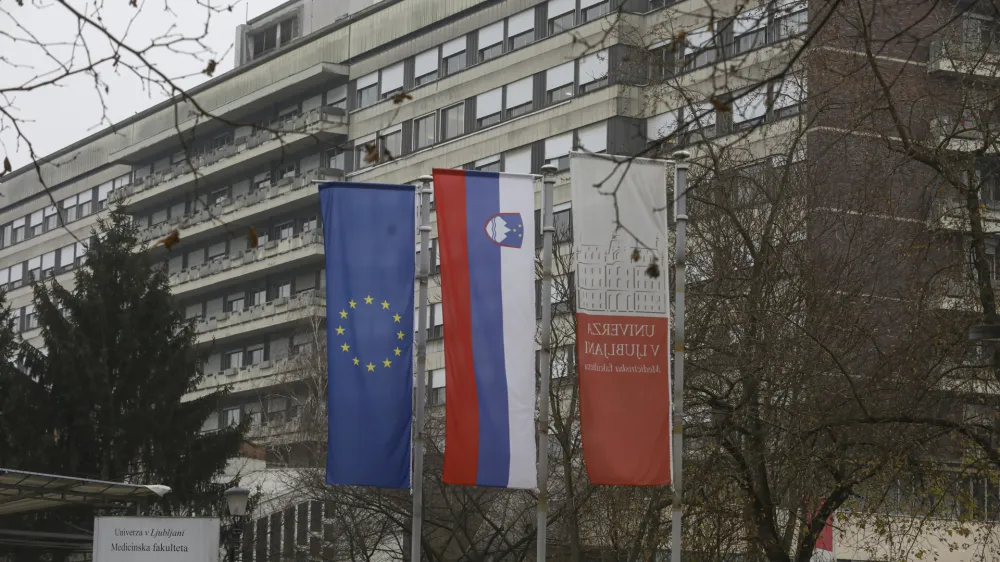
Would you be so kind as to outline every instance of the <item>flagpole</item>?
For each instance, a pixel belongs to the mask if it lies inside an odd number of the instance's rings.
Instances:
[[[683,486],[682,460],[683,454],[683,405],[685,342],[685,275],[686,225],[687,221],[686,206],[687,176],[689,151],[677,151],[672,154],[675,161],[675,217],[677,225],[676,229],[675,284],[675,334],[674,357],[672,452],[673,470],[672,484],[673,490],[672,515],[671,562],[681,562],[682,542]]]
[[[548,494],[547,483],[548,473],[549,392],[551,369],[551,339],[552,309],[551,305],[552,279],[552,250],[554,228],[553,223],[553,192],[557,167],[548,163],[541,168],[543,175],[542,208],[542,224],[543,244],[541,256],[542,267],[541,306],[542,311],[540,341],[540,380],[538,435],[538,500],[537,507],[536,562],[546,561]]]
[[[430,223],[430,200],[432,176],[424,175],[419,178],[420,184],[420,259],[418,275],[419,288],[418,297],[418,325],[416,341],[416,402],[413,476],[413,496],[411,542],[411,562],[421,562],[423,468],[425,431],[424,426],[425,411],[426,363],[426,350],[428,314],[428,281],[430,265],[429,247]]]

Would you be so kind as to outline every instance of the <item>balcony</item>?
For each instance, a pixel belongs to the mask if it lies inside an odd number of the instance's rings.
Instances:
[[[932,228],[946,231],[963,232],[968,232],[971,228],[965,201],[955,196],[940,196],[932,203],[930,222]],[[983,222],[983,229],[986,234],[1000,234],[1000,201],[983,200],[984,206],[981,211]]]
[[[928,72],[933,75],[971,75],[989,78],[1000,77],[1000,40],[994,37],[995,22],[969,15],[958,19],[942,32],[942,37],[931,42]]]
[[[993,153],[997,152],[996,146],[997,136],[993,131],[1000,132],[1000,124],[980,122],[969,116],[963,118],[941,117],[930,120],[928,141],[945,150],[959,152],[974,152]]]
[[[324,145],[338,137],[347,137],[347,116],[341,108],[322,107],[303,114],[283,124],[280,131],[261,130],[245,137],[239,137],[209,153],[195,157],[189,162],[185,161],[174,165],[171,169],[157,172],[114,191],[111,195],[116,200],[123,199],[136,206],[145,206],[157,199],[164,199],[172,190],[187,188],[197,183],[210,181],[233,175],[246,170],[244,165],[253,160],[267,161],[312,145]]]
[[[254,332],[267,328],[275,328],[299,320],[326,316],[325,297],[320,290],[312,289],[289,298],[282,297],[263,304],[254,306],[238,312],[224,312],[201,321],[197,325],[198,343],[219,342],[250,332]]]
[[[238,369],[232,368],[214,373],[206,373],[196,390],[183,395],[182,401],[187,402],[207,395],[229,385],[233,394],[253,391],[278,385],[292,379],[301,368],[299,364],[293,359],[268,360]]]
[[[174,296],[190,295],[204,290],[214,285],[240,279],[245,279],[261,276],[273,268],[300,264],[323,256],[323,238],[321,230],[313,230],[280,240],[270,241],[257,248],[238,252],[170,275],[169,280]]]
[[[289,208],[316,199],[317,192],[313,181],[334,181],[343,179],[345,173],[341,170],[322,168],[294,177],[285,177],[273,183],[265,185],[250,193],[233,198],[228,197],[207,207],[201,207],[191,214],[169,220],[142,230],[139,235],[145,243],[165,237],[174,230],[180,231],[181,239],[189,241],[217,229],[221,229],[223,224],[238,227],[252,217],[266,210],[269,214],[280,214]]]

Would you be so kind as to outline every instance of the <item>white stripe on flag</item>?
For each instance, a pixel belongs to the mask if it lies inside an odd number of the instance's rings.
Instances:
[[[534,181],[532,177],[500,174],[499,185],[500,211],[506,213],[520,213],[524,227],[524,236],[521,249],[501,248],[501,285],[503,304],[504,358],[506,371],[510,444],[510,469],[508,486],[514,488],[535,488],[537,483],[535,425],[535,320]]]

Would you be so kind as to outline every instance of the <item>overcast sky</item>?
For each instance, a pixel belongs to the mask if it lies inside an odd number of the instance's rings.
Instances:
[[[15,119],[39,156],[47,155],[165,99],[167,94],[160,85],[146,83],[131,71],[121,67],[115,69],[111,60],[97,65],[97,77],[84,71],[91,65],[88,61],[110,56],[112,52],[108,38],[95,28],[86,26],[81,40],[78,36],[78,18],[58,0],[26,0],[22,8],[11,2],[0,3],[0,30],[9,37],[0,35],[0,86],[6,95],[0,102],[0,109],[11,116],[0,116],[0,149],[16,169],[28,164],[29,153],[23,141],[19,143],[11,118]],[[97,0],[97,4],[76,0],[68,0],[70,7],[85,13],[96,23],[99,19],[110,32],[134,49],[145,50],[146,56],[163,73],[188,88],[209,78],[203,72],[210,58],[218,61],[217,75],[233,68],[233,47],[236,26],[280,4],[285,0],[239,0],[228,10],[229,3],[223,0],[139,0],[138,7],[131,7],[128,0]],[[135,56],[125,54],[121,61],[142,66]],[[206,3],[223,11],[209,14]],[[28,91],[14,91],[27,85],[37,87]],[[202,46],[191,39],[203,36]],[[103,92],[106,115],[98,91]]]

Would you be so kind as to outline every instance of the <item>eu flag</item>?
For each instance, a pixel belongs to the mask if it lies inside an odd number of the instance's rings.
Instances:
[[[327,484],[404,488],[410,487],[413,373],[412,361],[415,260],[415,191],[413,186],[331,182],[320,185],[319,191],[325,238],[328,380],[328,433]]]

